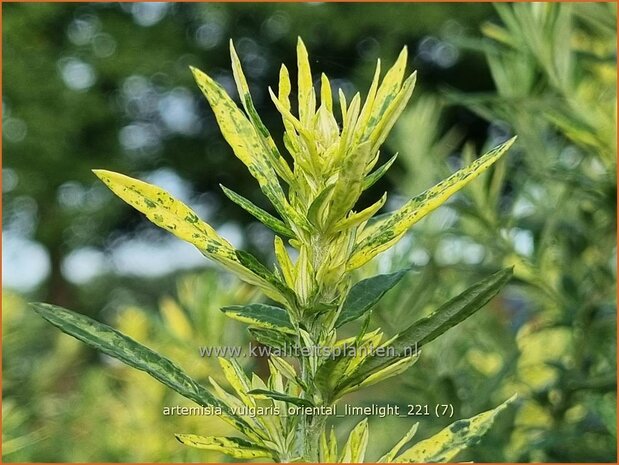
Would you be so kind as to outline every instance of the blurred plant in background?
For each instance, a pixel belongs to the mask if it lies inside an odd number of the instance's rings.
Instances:
[[[465,105],[491,122],[487,146],[509,133],[518,133],[521,143],[517,156],[500,162],[498,168],[431,219],[412,232],[408,248],[399,250],[398,261],[408,256],[419,264],[419,274],[413,280],[414,291],[392,296],[391,324],[401,326],[403,318],[422,312],[437,297],[425,291],[439,282],[442,290],[453,288],[454,274],[472,277],[483,270],[493,270],[514,262],[517,284],[512,284],[508,305],[478,317],[449,344],[456,349],[431,347],[425,354],[429,369],[423,385],[434,386],[442,380],[455,388],[464,412],[481,408],[507,392],[518,391],[527,400],[517,415],[509,447],[503,451],[506,461],[615,461],[616,434],[616,47],[616,6],[612,4],[523,4],[496,6],[501,22],[484,24],[485,40],[460,41],[485,53],[498,92],[475,94],[450,91],[441,99],[416,102],[396,130],[407,173],[397,179],[408,184],[407,193],[414,193],[451,170],[450,165],[464,163],[476,157],[473,145],[466,145],[460,158],[450,158],[457,143],[458,128],[442,133],[440,104]],[[496,460],[496,451],[488,440],[476,460]]]
[[[164,407],[189,406],[188,402],[145,374],[129,368],[109,357],[92,352],[75,340],[40,330],[38,321],[29,317],[23,299],[8,291],[3,296],[4,305],[11,308],[3,322],[3,336],[5,356],[4,387],[11,395],[3,404],[3,459],[7,461],[30,462],[71,460],[80,462],[97,461],[103,456],[115,461],[146,461],[162,456],[172,461],[221,461],[223,457],[217,453],[197,451],[181,447],[173,436],[176,428],[232,430],[215,416],[194,415],[173,417],[164,415]],[[204,345],[241,345],[247,343],[247,334],[220,311],[220,307],[255,300],[256,291],[249,286],[209,271],[179,279],[175,296],[162,296],[156,312],[133,306],[121,308],[109,318],[125,333],[173,357],[181,366],[189,367],[198,379],[206,380],[211,377],[222,383],[219,366],[214,358],[199,356],[198,347]],[[90,360],[95,356],[102,364],[93,364]],[[169,441],[161,441],[161,434],[168,436]]]

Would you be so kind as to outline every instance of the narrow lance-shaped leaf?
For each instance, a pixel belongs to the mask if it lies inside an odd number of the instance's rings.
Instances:
[[[416,422],[401,440],[388,452],[381,457],[378,461],[378,463],[391,463],[401,449],[413,438],[417,431],[420,422]]]
[[[358,282],[351,288],[342,306],[342,310],[334,326],[338,327],[350,321],[352,321],[362,316],[374,306],[381,299],[384,294],[398,283],[411,268],[407,268],[394,273],[378,275]]]
[[[258,182],[262,191],[282,216],[290,219],[300,226],[305,225],[305,221],[288,203],[269,160],[269,156],[265,149],[255,128],[228,95],[222,87],[202,71],[192,67],[191,69],[198,85],[206,97],[214,113],[224,137],[233,150],[236,156],[245,164],[252,175]]]
[[[378,150],[385,140],[397,120],[405,108],[412,95],[416,82],[417,73],[415,71],[409,76],[403,84],[401,89],[387,108],[370,137],[373,144],[372,149],[374,151]]]
[[[258,397],[267,398],[292,404],[303,407],[313,407],[314,405],[310,400],[304,399],[292,396],[286,394],[265,389],[253,389],[247,393],[254,395]]]
[[[235,254],[239,262],[246,268],[266,282],[267,282],[282,295],[289,304],[294,306],[296,303],[296,297],[293,290],[289,288],[276,276],[262,264],[258,260],[258,259],[251,254],[247,252],[239,250],[235,250]]]
[[[229,360],[219,356],[218,360],[226,378],[240,399],[248,406],[255,406],[255,403],[251,397],[246,394],[250,389],[250,381],[246,376],[242,369],[234,359]]]
[[[452,327],[465,320],[485,305],[508,283],[513,274],[513,268],[509,267],[499,271],[480,281],[446,303],[431,314],[415,322],[408,328],[399,334],[391,345],[399,352],[415,347],[419,348],[435,339]]]
[[[220,308],[230,318],[258,327],[278,331],[285,333],[294,334],[294,328],[286,311],[281,308],[264,304],[250,304],[245,306],[236,305]]]
[[[371,156],[369,143],[363,143],[347,154],[343,161],[334,189],[332,197],[332,203],[329,214],[328,224],[340,220],[352,208],[358,200],[362,190],[363,177],[364,167]]]
[[[199,218],[197,214],[183,203],[176,199],[166,191],[158,187],[137,179],[122,174],[104,170],[93,170],[94,174],[106,184],[108,188],[124,201],[142,213],[146,215],[148,219],[158,226],[172,233],[181,239],[193,244],[201,250],[205,251],[215,259],[235,260],[232,245],[222,237],[210,226]]]
[[[407,202],[404,206],[387,217],[367,229],[361,237],[360,243],[356,247],[347,266],[348,271],[357,268],[368,262],[372,258],[381,252],[389,248],[399,241],[409,228],[443,203],[450,197],[465,186],[495,163],[511,146],[515,140],[515,137],[496,147],[478,159],[469,166],[458,171],[443,181]]]
[[[358,225],[367,221],[375,215],[384,205],[387,199],[387,195],[386,191],[379,200],[365,209],[359,212],[355,212],[351,211],[345,218],[337,222],[333,227],[333,231],[340,231],[348,229]]]
[[[494,409],[479,414],[471,418],[458,420],[435,435],[414,445],[399,456],[395,458],[394,463],[418,463],[451,462],[453,457],[463,449],[477,443],[489,429],[497,415],[505,409],[509,404],[515,400],[515,395]]]
[[[392,157],[385,163],[373,172],[364,178],[363,185],[363,190],[366,190],[377,182],[390,168],[393,164],[397,158],[398,154],[397,153]]]
[[[387,72],[374,98],[369,116],[364,118],[362,124],[356,129],[360,134],[359,141],[367,141],[374,132],[377,126],[381,121],[396,95],[400,92],[402,81],[405,71],[408,54],[407,48],[404,47],[395,63]]]
[[[339,462],[344,463],[363,463],[368,442],[368,426],[367,419],[364,419],[356,425],[354,429],[351,432],[347,441],[342,450]]]
[[[334,397],[338,398],[348,393],[353,392],[362,388],[367,387],[403,373],[407,370],[419,360],[419,354],[414,354],[409,357],[398,359],[391,364],[377,370],[370,374],[361,381],[355,384],[351,384],[347,383],[343,389],[338,388],[334,393]]]
[[[240,438],[232,437],[206,437],[193,434],[174,434],[178,441],[185,445],[199,449],[210,450],[226,454],[234,458],[244,459],[263,458],[274,458],[274,452],[254,443]]]
[[[233,191],[220,184],[221,189],[222,189],[227,197],[242,208],[248,212],[262,223],[271,229],[275,232],[290,238],[296,237],[293,231],[282,221],[276,218],[247,199]]]
[[[248,283],[259,286],[268,296],[279,302],[285,301],[285,294],[281,294],[274,285],[242,264],[231,244],[222,237],[210,226],[199,218],[196,213],[183,203],[177,200],[166,191],[156,186],[121,174],[104,170],[92,170],[96,175],[121,199],[145,215],[150,221],[195,246],[207,257],[220,263]]]
[[[281,155],[268,130],[262,121],[255,108],[244,73],[238,56],[234,48],[232,40],[230,40],[230,50],[232,61],[233,76],[237,85],[237,89],[244,108],[254,126],[257,130],[261,138],[266,151],[269,155],[274,169],[289,185],[293,178],[293,174],[288,165]]]
[[[251,327],[247,329],[251,335],[260,343],[268,347],[282,351],[285,351],[294,345],[294,341],[291,336],[274,330],[256,327]]]
[[[415,352],[423,346],[473,314],[481,308],[505,286],[513,274],[513,268],[506,268],[480,281],[446,303],[428,316],[419,320],[393,338],[390,345],[398,356],[394,358]],[[394,357],[387,357],[369,356],[356,372],[339,386],[337,390],[341,390],[348,386],[358,384],[374,373],[393,362]]]
[[[334,183],[333,183],[326,186],[314,199],[309,206],[307,216],[309,221],[318,229],[322,229],[323,223],[323,218],[328,207],[335,185]]]
[[[223,418],[242,432],[251,437],[256,437],[246,422],[241,418],[230,412],[226,406],[212,395],[207,389],[200,385],[185,373],[173,362],[154,351],[107,325],[98,322],[88,317],[57,306],[43,303],[35,303],[31,305],[36,313],[61,330],[92,347],[132,367],[145,372],[160,382],[187,398],[204,407],[208,406],[221,408],[224,413]]]
[[[316,98],[314,89],[309,61],[308,53],[303,42],[299,36],[297,43],[298,86],[298,95],[299,119],[305,127],[309,127],[309,124],[314,115],[316,107]]]

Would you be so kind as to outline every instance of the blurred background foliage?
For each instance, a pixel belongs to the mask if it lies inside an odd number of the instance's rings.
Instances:
[[[518,133],[519,141],[502,163],[424,221],[394,249],[367,266],[361,273],[385,272],[412,263],[415,270],[374,310],[373,321],[392,333],[492,271],[513,263],[516,277],[503,294],[475,316],[423,350],[420,362],[386,389],[382,384],[343,400],[354,405],[377,403],[454,404],[455,417],[465,417],[496,405],[516,391],[520,394],[520,406],[503,415],[483,442],[459,457],[476,461],[616,461],[616,5],[599,3],[493,5],[489,4],[166,4],[10,4],[3,6],[3,461],[212,461],[224,458],[180,446],[171,433],[226,431],[225,424],[211,417],[162,416],[163,405],[187,405],[153,380],[103,357],[34,318],[24,303],[40,299],[78,310],[115,326],[175,360],[199,378],[221,380],[215,361],[199,356],[198,345],[248,344],[249,337],[235,321],[224,321],[220,306],[256,300],[255,292],[206,263],[198,252],[161,232],[117,199],[89,172],[93,167],[117,170],[163,186],[190,205],[235,244],[271,261],[271,234],[242,211],[226,203],[217,184],[223,183],[268,209],[242,164],[231,154],[187,68],[190,64],[206,70],[235,95],[227,48],[232,37],[243,62],[257,108],[278,142],[282,126],[265,90],[276,83],[280,62],[293,63],[297,34],[307,43],[315,73],[326,72],[347,95],[368,87],[377,57],[389,64],[406,44],[419,79],[412,103],[383,149],[382,158],[401,153],[390,176],[371,188],[368,199],[393,191],[387,210],[423,190],[496,143]],[[372,441],[369,459],[377,459],[416,419],[370,418]],[[450,420],[421,417],[419,438],[437,431]],[[247,369],[264,370],[264,360],[242,359]],[[359,418],[347,418],[337,425],[342,437]]]

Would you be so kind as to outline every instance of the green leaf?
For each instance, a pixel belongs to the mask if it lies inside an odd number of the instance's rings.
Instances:
[[[275,232],[290,238],[295,238],[296,236],[292,230],[282,221],[273,216],[264,210],[257,206],[247,199],[233,191],[220,184],[221,189],[222,189],[227,197]]]
[[[263,389],[253,389],[247,393],[258,396],[263,396],[274,400],[281,401],[303,407],[313,407],[314,405],[312,402],[306,399],[290,396],[286,394],[269,390]]]
[[[363,183],[363,190],[366,190],[376,183],[390,168],[393,164],[397,158],[398,154],[397,153],[392,157],[388,161],[378,168],[373,172],[364,178]]]
[[[336,321],[335,327],[339,327],[348,322],[361,317],[375,305],[382,298],[384,294],[398,283],[411,268],[407,268],[394,273],[378,275],[361,281],[357,283],[352,287],[343,304],[341,313]]]
[[[221,408],[224,413],[223,418],[238,429],[249,436],[256,436],[245,421],[234,414],[210,392],[186,374],[173,362],[154,351],[146,347],[111,327],[79,314],[57,306],[43,303],[31,303],[34,311],[57,328],[105,354],[115,358],[132,367],[145,372],[160,382],[187,398],[204,407],[209,406]]]
[[[282,308],[268,305],[255,303],[243,306],[239,305],[222,307],[221,311],[231,318],[261,328],[279,331],[284,333],[295,334],[294,328],[286,311]]]
[[[247,329],[253,337],[259,342],[267,347],[281,351],[287,351],[293,344],[293,339],[278,331],[255,327],[251,327]]]
[[[385,366],[375,371],[367,376],[361,381],[354,384],[346,382],[344,389],[338,389],[334,396],[340,397],[346,394],[377,383],[385,380],[389,378],[400,374],[407,370],[419,360],[418,354],[414,354],[408,357],[392,360],[392,363]],[[360,380],[357,376],[356,380]]]
[[[309,127],[309,124],[315,113],[316,107],[316,95],[313,87],[313,83],[307,50],[300,36],[297,41],[297,54],[298,76],[298,96],[299,118],[302,123],[305,127]]]
[[[387,193],[384,193],[382,197],[376,202],[362,211],[356,212],[351,211],[347,216],[347,217],[337,222],[333,227],[333,231],[342,231],[358,225],[368,220],[374,216],[376,212],[382,208],[386,202],[387,198]]]
[[[413,438],[417,431],[420,422],[416,422],[410,429],[402,439],[388,452],[379,459],[377,463],[391,463],[395,457],[402,448],[407,443]]]
[[[391,247],[417,222],[446,201],[450,197],[468,184],[497,161],[511,146],[516,138],[514,137],[488,152],[467,167],[460,170],[428,190],[408,201],[405,205],[382,220],[375,223],[364,231],[360,238],[347,265],[347,270],[352,270],[361,266],[383,251]]]
[[[444,304],[431,314],[417,321],[398,335],[392,344],[398,352],[415,347],[419,348],[433,340],[451,328],[469,317],[485,305],[506,285],[513,275],[513,266],[499,271],[480,281]]]
[[[390,346],[397,355],[396,357],[386,357],[370,356],[351,377],[338,387],[339,392],[347,386],[351,386],[362,383],[366,378],[389,365],[396,359],[411,352],[415,353],[420,348],[473,314],[487,303],[507,284],[513,273],[513,268],[506,268],[480,281],[444,304],[428,316],[419,320],[393,338]]]
[[[448,462],[460,451],[468,446],[476,444],[489,429],[497,415],[505,409],[516,397],[515,395],[494,409],[479,414],[471,418],[458,420],[432,437],[416,444],[395,459],[393,463],[415,463]]]
[[[342,463],[363,463],[368,442],[368,427],[367,418],[359,422],[351,432],[347,441],[342,451],[339,462]]]
[[[252,442],[240,438],[232,437],[207,437],[191,434],[174,434],[178,441],[185,445],[196,448],[220,452],[235,458],[243,459],[262,458],[274,458],[273,452]]]

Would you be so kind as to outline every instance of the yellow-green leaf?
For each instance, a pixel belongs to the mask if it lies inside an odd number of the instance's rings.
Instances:
[[[420,422],[416,422],[410,429],[406,434],[391,450],[381,457],[378,461],[380,463],[388,463],[392,462],[395,457],[402,448],[405,445],[413,438],[417,431]]]
[[[347,441],[342,451],[339,462],[344,463],[361,463],[364,459],[368,441],[368,427],[367,418],[360,421],[351,432]]]
[[[255,402],[247,393],[251,388],[250,383],[242,369],[236,361],[232,359],[228,360],[219,356],[218,360],[226,378],[241,400],[248,406],[255,406]]]
[[[414,445],[395,459],[393,463],[405,463],[450,462],[455,455],[463,449],[478,442],[484,434],[488,431],[497,415],[505,409],[516,397],[515,395],[494,409],[479,414],[471,418],[458,420],[435,435]]]
[[[210,226],[199,218],[195,212],[161,188],[121,174],[104,170],[92,170],[96,175],[121,199],[145,215],[150,221],[195,246],[206,256],[220,263],[232,271],[245,281],[258,286],[270,297],[280,302],[286,301],[284,288],[281,294],[277,286],[247,267],[238,259],[236,250]]]
[[[358,268],[383,251],[394,245],[413,225],[446,201],[450,197],[468,184],[498,160],[511,146],[515,140],[515,137],[488,152],[467,167],[460,170],[431,188],[407,202],[404,206],[390,215],[366,229],[361,236],[359,244],[355,248],[347,266],[347,270]]]
[[[314,115],[316,104],[316,100],[307,49],[299,36],[297,43],[298,84],[298,95],[299,117],[302,124],[307,128]]]
[[[233,76],[237,85],[237,89],[243,106],[251,121],[261,137],[265,149],[271,160],[273,167],[280,176],[289,184],[294,177],[288,165],[282,157],[269,132],[257,112],[254,105],[245,76],[242,70],[241,64],[231,39],[230,42],[230,50],[232,61]]]
[[[256,129],[218,83],[201,71],[192,67],[191,69],[198,85],[206,97],[214,113],[224,137],[233,150],[235,154],[247,167],[251,174],[258,182],[262,191],[282,216],[288,218],[300,226],[305,224],[303,218],[290,206],[278,181],[269,156]]]
[[[250,304],[245,306],[237,305],[224,307],[220,310],[231,318],[257,327],[274,330],[284,333],[294,334],[294,328],[286,311],[282,308],[263,304]]]
[[[274,458],[273,452],[254,443],[240,438],[230,437],[207,437],[191,434],[174,434],[178,441],[185,445],[195,448],[220,452],[235,458],[243,459],[264,458]]]

